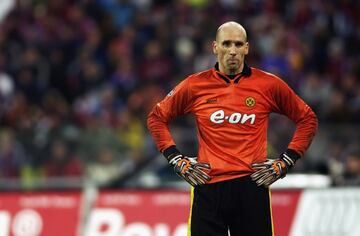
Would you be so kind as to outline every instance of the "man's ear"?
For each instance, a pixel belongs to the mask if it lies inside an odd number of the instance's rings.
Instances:
[[[215,41],[214,40],[212,44],[213,52],[216,56],[218,52],[217,49],[217,42]]]
[[[248,55],[249,49],[249,44],[250,43],[246,42],[245,49],[245,55]]]

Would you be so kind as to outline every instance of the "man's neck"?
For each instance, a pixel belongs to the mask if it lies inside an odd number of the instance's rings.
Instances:
[[[219,66],[219,71],[224,74],[229,75],[236,75],[242,72],[244,67],[244,64],[243,64],[236,70],[226,69],[224,66],[220,65]]]

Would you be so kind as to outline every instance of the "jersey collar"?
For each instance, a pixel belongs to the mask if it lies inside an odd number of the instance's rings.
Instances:
[[[223,80],[227,83],[231,83],[232,80],[225,74],[220,72],[219,69],[219,65],[217,61],[213,69],[213,74],[216,75],[214,76]],[[233,79],[234,83],[238,83],[241,77],[246,76],[244,77],[248,77],[250,76],[252,72],[250,67],[245,63],[244,62],[244,66],[242,72],[240,73]]]

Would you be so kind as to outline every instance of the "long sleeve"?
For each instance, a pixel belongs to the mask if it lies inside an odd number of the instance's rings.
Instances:
[[[189,83],[189,79],[186,79],[178,85],[160,102],[156,104],[150,112],[148,116],[147,122],[147,126],[154,140],[158,150],[162,152],[169,147],[175,145],[175,143],[172,137],[168,126],[169,122],[178,116],[190,112],[191,108],[191,101]]]
[[[316,132],[318,125],[317,117],[310,107],[298,96],[295,93],[286,83],[279,79],[275,86],[274,85],[272,93],[275,101],[274,107],[274,111],[278,113],[282,114],[286,116],[290,119],[296,123],[296,129],[291,141],[288,146],[288,148],[294,150],[302,156],[307,149],[309,147]]]

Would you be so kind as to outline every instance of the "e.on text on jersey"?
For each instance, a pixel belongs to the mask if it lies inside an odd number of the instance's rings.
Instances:
[[[219,124],[223,123],[225,120],[232,124],[236,124],[238,123],[243,124],[249,121],[250,124],[254,124],[255,123],[256,115],[254,114],[244,114],[236,112],[226,116],[224,110],[218,110],[214,112],[213,112],[210,117],[210,121],[214,123]]]

